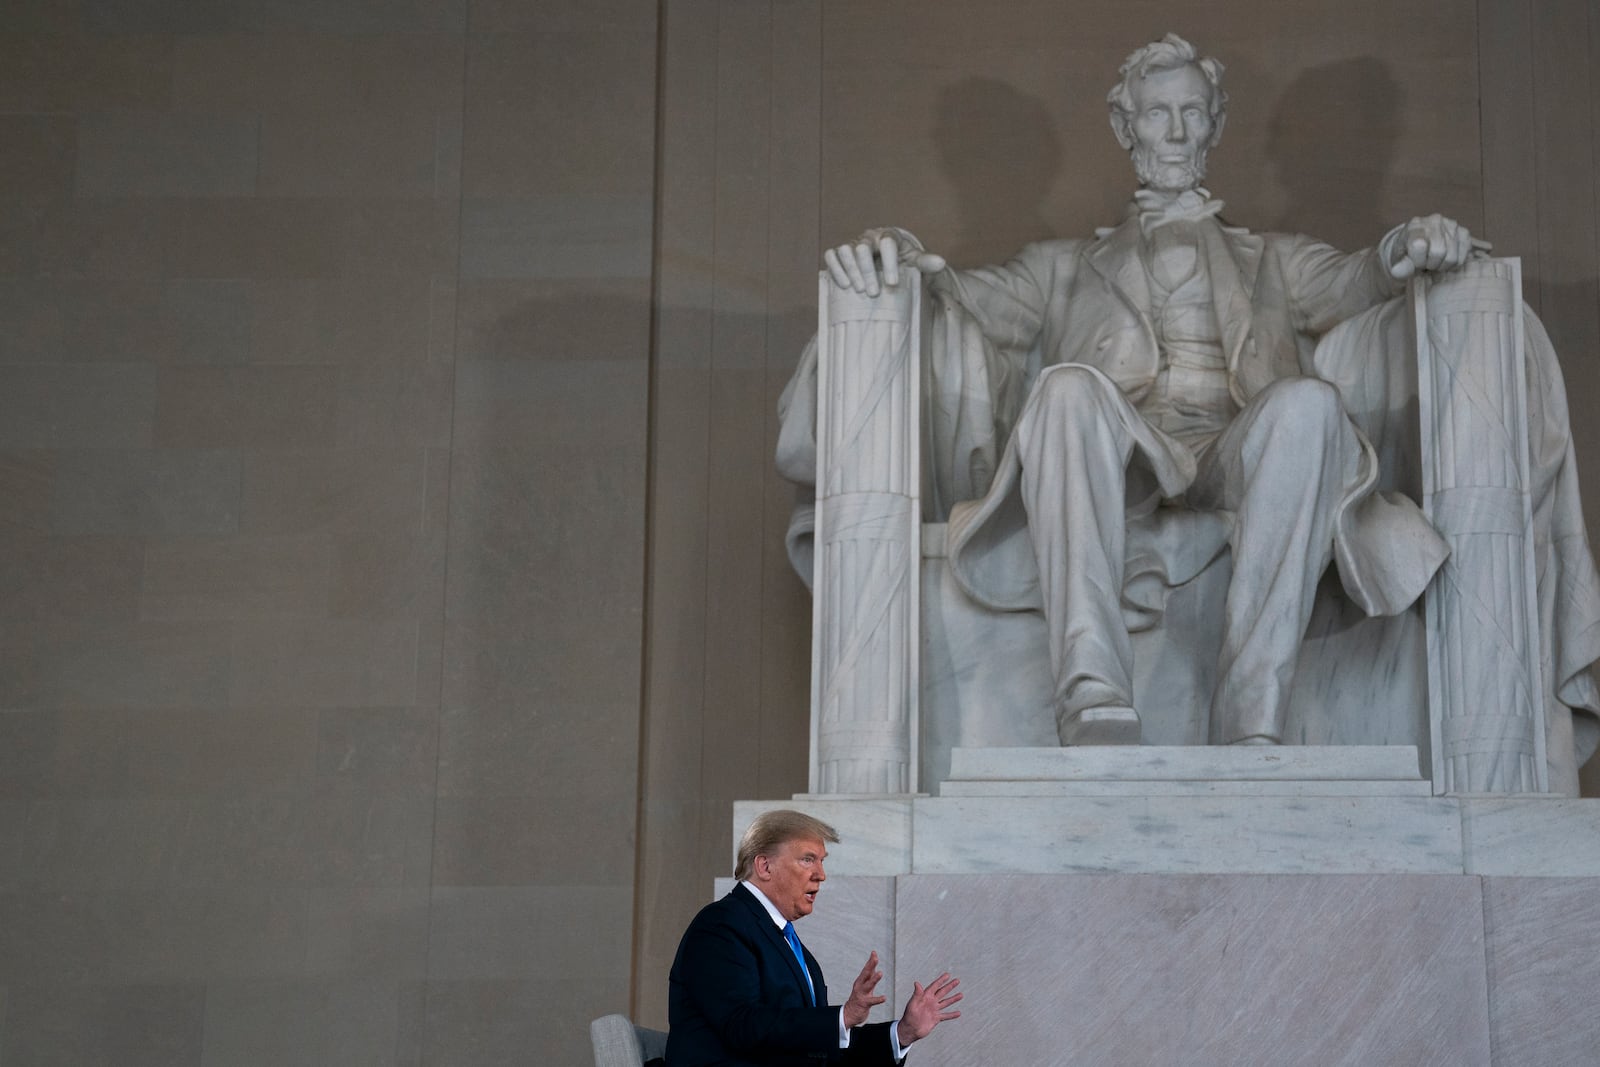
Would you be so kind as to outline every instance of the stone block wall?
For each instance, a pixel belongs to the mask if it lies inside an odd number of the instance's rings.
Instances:
[[[352,0],[55,0],[8,5],[0,18],[0,1064],[189,1065],[575,1062],[587,1052],[587,1019],[626,1004],[630,989],[653,197],[656,4]]]

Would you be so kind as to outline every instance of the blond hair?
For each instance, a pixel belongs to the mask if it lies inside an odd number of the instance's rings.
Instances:
[[[753,876],[755,859],[759,856],[770,856],[786,843],[795,840],[816,840],[836,844],[839,840],[837,832],[829,825],[811,816],[798,811],[781,809],[760,813],[743,834],[738,847],[734,877],[743,882]]]

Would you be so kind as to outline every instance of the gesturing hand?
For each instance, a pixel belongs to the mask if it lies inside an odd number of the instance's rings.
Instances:
[[[877,970],[878,958],[875,951],[870,953],[865,965],[852,984],[851,993],[843,1008],[843,1023],[849,1029],[865,1023],[871,1008],[885,1002],[886,997],[873,995],[873,991],[883,976],[881,971]]]
[[[914,983],[914,992],[907,1002],[898,1025],[897,1035],[902,1049],[926,1036],[941,1022],[959,1018],[961,1013],[947,1009],[962,999],[963,994],[955,990],[960,981],[946,972],[925,987],[920,983]]]

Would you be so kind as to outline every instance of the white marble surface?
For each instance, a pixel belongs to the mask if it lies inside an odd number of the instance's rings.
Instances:
[[[1234,781],[1269,780],[1292,781],[1325,780],[1422,781],[1417,750],[1412,746],[1118,746],[1042,749],[964,748],[951,752],[951,778],[957,780],[987,780]]]
[[[969,993],[962,1018],[940,1029],[914,1054],[920,1067],[984,1064],[1161,1065],[1315,1065],[1460,1067],[1490,1063],[1481,897],[1477,878],[1423,876],[912,876],[898,879],[896,926],[900,983],[952,969]]]
[[[921,392],[920,281],[912,270],[903,284],[874,299],[831,284],[826,274],[819,280],[819,306],[814,573],[811,788],[818,793],[900,793],[916,788],[917,764],[913,741],[918,717],[918,627],[920,582],[921,466],[917,411]]]
[[[950,773],[952,751],[966,746],[1057,747],[1059,743],[1051,702],[1054,684],[1049,665],[1047,630],[1042,615],[1029,612],[995,613],[974,603],[957,585],[943,557],[922,562],[920,788],[933,795],[941,792]],[[942,557],[944,524],[924,524],[924,555],[936,547]]]
[[[1600,876],[1600,801],[1559,798],[1462,798],[1464,855],[1467,873],[1489,875]]]
[[[1528,422],[1520,260],[1473,261],[1450,275],[1414,280],[1409,291],[1416,328],[1424,512],[1452,548],[1427,599],[1427,651],[1434,780],[1442,793],[1548,793],[1543,701],[1551,686],[1540,669],[1540,623],[1528,448]]]
[[[1443,798],[1426,795],[1427,782],[1329,777],[1322,779],[1271,778],[1224,780],[1096,779],[976,780],[951,783],[942,796],[797,797],[789,801],[741,801],[734,808],[734,840],[761,810],[796,807],[830,823],[842,835],[826,862],[831,875],[857,876],[914,873],[1075,873],[1108,872],[1187,873],[1434,873],[1600,877],[1600,800],[1520,797]],[[1329,749],[1323,755],[1358,757],[1362,749]],[[1081,755],[1111,758],[1112,749],[1078,751]],[[1072,750],[1041,750],[1038,755],[1072,757]],[[1127,749],[1135,774],[1139,749]],[[1205,749],[1179,749],[1199,759]]]
[[[1490,1011],[1496,1067],[1552,1067],[1556,1065],[1586,1065],[1600,1062],[1600,1029],[1593,1006],[1594,990],[1600,987],[1600,883],[1592,878],[1512,878],[1483,878],[1487,964],[1491,982]]]
[[[1105,780],[1024,780],[1008,781],[981,780],[945,782],[937,795],[944,797],[1070,796],[1404,796],[1424,797],[1432,795],[1431,783],[1424,781],[1362,780],[1319,780],[1127,781]]]
[[[1032,873],[1142,872],[1147,873],[1461,873],[1463,866],[1458,802],[1450,799],[1406,797],[1244,797],[1150,796],[1142,797],[1095,797],[929,798],[916,801],[912,869],[918,873],[1022,872]]]
[[[763,811],[787,808],[801,810],[832,825],[842,838],[838,843],[830,845],[826,868],[829,872],[854,876],[899,874],[911,870],[912,797],[874,795],[855,797],[831,795],[823,797],[802,795],[788,801],[738,801],[734,803],[733,849],[756,816]],[[730,872],[735,864],[730,856]]]

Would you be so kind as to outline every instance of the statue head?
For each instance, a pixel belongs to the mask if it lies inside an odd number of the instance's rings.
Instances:
[[[1220,83],[1224,68],[1215,58],[1198,57],[1193,45],[1171,32],[1161,40],[1145,45],[1131,54],[1120,68],[1121,80],[1107,95],[1112,128],[1122,148],[1129,150],[1140,184],[1156,190],[1177,193],[1198,186],[1204,178],[1208,151],[1219,141],[1225,123],[1227,96]]]

